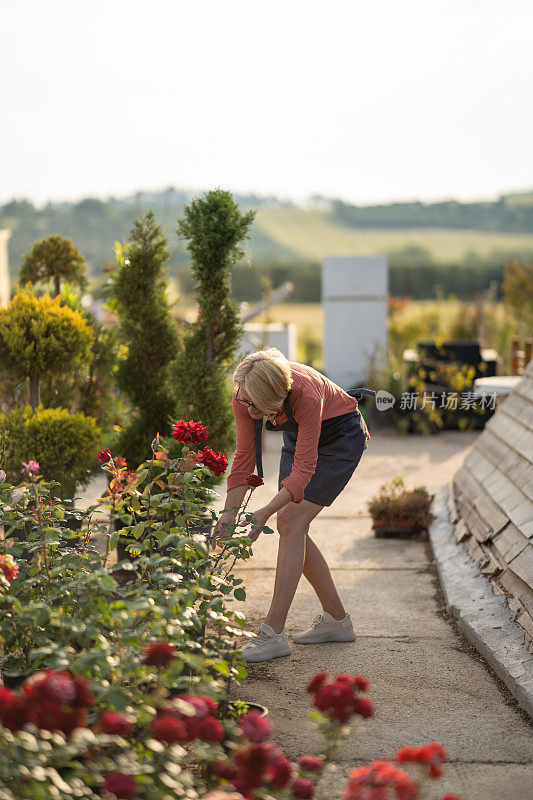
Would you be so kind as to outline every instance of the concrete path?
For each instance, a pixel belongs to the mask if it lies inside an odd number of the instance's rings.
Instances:
[[[371,698],[376,706],[376,716],[360,724],[356,735],[344,743],[339,753],[338,768],[328,779],[327,797],[335,797],[335,783],[340,787],[349,768],[377,758],[390,758],[398,747],[437,740],[445,744],[451,757],[443,780],[434,782],[422,796],[435,799],[452,790],[469,800],[533,800],[533,728],[504,685],[457,630],[446,613],[428,541],[375,539],[365,503],[385,480],[401,473],[408,487],[424,484],[431,490],[447,482],[456,471],[478,433],[443,432],[433,437],[374,434],[350,483],[331,507],[323,510],[311,526],[311,534],[325,555],[359,636],[354,643],[311,646],[293,645],[292,656],[249,666],[249,676],[237,692],[240,697],[267,704],[276,730],[274,741],[292,757],[319,750],[320,743],[307,716],[309,697],[303,689],[311,674],[324,668],[332,675],[348,672],[365,675],[372,683]],[[268,608],[274,580],[278,536],[261,536],[252,559],[238,568],[248,590],[245,606],[249,629],[254,630]],[[260,507],[276,492],[281,433],[264,433],[265,486],[256,489],[250,509]],[[303,577],[287,622],[288,634],[306,627],[320,610],[317,598]]]

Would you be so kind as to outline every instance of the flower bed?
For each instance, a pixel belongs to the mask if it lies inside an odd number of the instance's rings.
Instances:
[[[246,598],[242,581],[233,574],[234,561],[250,557],[252,541],[236,525],[253,520],[246,507],[259,478],[250,475],[248,495],[229,537],[227,529],[218,551],[193,525],[206,514],[217,517],[206,505],[206,480],[224,473],[228,459],[204,446],[206,428],[199,423],[179,421],[171,433],[183,446],[180,458],[171,459],[159,436],[152,442],[152,458],[131,471],[123,459],[104,449],[97,455],[110,480],[106,497],[82,515],[56,497],[56,484],[41,480],[37,463],[25,463],[26,483],[14,489],[0,469],[0,522],[5,537],[0,541],[0,641],[3,647],[1,670],[8,687],[0,688],[0,799],[102,798],[109,800],[188,798],[309,798],[315,795],[315,778],[321,774],[353,717],[372,717],[373,705],[365,695],[371,686],[363,676],[339,676],[333,681],[319,673],[309,685],[316,721],[324,737],[324,752],[293,763],[270,742],[271,722],[253,710],[240,716],[228,713],[227,690],[230,681],[241,681],[246,675],[239,651],[245,619],[237,604]],[[401,770],[397,762],[374,762],[366,772],[352,771],[345,793],[347,800],[369,797],[418,797],[418,788]],[[413,749],[412,758],[439,770],[445,752],[427,744],[428,750]],[[110,563],[120,538],[132,555],[132,560]],[[106,541],[103,554],[93,543],[98,535]],[[368,786],[384,786],[382,794],[368,795]],[[101,522],[102,505],[110,510],[109,522]],[[114,531],[114,520],[120,519],[124,527]]]

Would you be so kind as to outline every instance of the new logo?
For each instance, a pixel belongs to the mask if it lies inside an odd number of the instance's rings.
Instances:
[[[375,396],[375,402],[377,410],[382,411],[386,410],[393,407],[395,403],[395,397],[391,394],[385,390],[378,390]]]

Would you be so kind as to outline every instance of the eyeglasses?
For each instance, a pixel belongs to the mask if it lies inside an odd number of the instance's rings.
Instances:
[[[237,401],[243,405],[249,406],[253,408],[257,411],[259,412],[259,409],[251,402],[239,397],[240,386],[237,391],[236,398]]]
[[[239,387],[236,394],[236,400],[243,405],[252,407],[255,410],[261,413],[259,409],[251,402],[239,397],[239,393],[240,387]],[[282,413],[283,409],[281,409],[273,417],[274,420]],[[272,415],[268,415],[266,416],[272,417]]]

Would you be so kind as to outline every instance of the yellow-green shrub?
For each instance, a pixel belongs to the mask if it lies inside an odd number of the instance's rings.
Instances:
[[[30,402],[35,409],[39,403],[39,385],[43,377],[73,371],[81,364],[89,361],[93,334],[80,312],[60,304],[60,297],[53,299],[47,294],[39,298],[34,296],[33,288],[20,289],[6,309],[0,309],[0,370],[18,383],[29,377],[30,387]]]
[[[38,461],[41,469],[40,474],[47,480],[57,480],[62,486],[56,493],[63,497],[73,497],[77,487],[87,485],[99,443],[100,431],[93,418],[87,417],[81,413],[70,414],[66,409],[44,409],[40,406],[35,412],[28,406],[23,409],[15,409],[9,413],[0,415],[0,435],[5,432],[7,439],[7,448],[6,463],[1,465],[6,472],[10,481],[17,484],[20,480],[22,463],[32,459]]]

